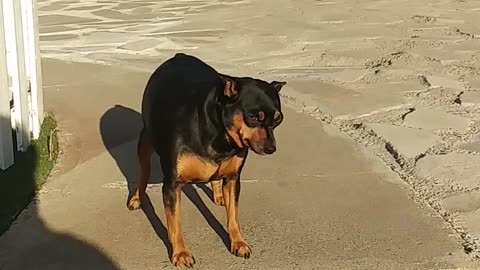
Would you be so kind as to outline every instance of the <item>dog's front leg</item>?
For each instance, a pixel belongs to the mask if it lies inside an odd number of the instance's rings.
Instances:
[[[240,230],[238,208],[238,204],[240,192],[240,178],[239,173],[234,176],[228,177],[224,179],[223,184],[223,194],[227,217],[227,227],[231,244],[231,253],[235,255],[240,257],[249,258],[251,253],[251,249],[243,239],[241,235]]]
[[[195,261],[193,256],[185,247],[181,225],[180,215],[181,205],[182,184],[173,184],[175,181],[165,181],[162,188],[164,206],[167,219],[167,227],[169,240],[172,246],[172,263],[176,266],[180,266],[193,267]]]

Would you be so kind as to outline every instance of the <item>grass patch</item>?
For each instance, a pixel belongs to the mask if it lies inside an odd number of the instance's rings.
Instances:
[[[21,211],[29,204],[31,200],[46,181],[54,165],[57,155],[58,144],[56,134],[56,121],[52,115],[46,115],[43,122],[39,138],[33,141],[27,152],[19,152],[15,151],[15,163],[5,171],[0,171],[0,235],[6,231]]]

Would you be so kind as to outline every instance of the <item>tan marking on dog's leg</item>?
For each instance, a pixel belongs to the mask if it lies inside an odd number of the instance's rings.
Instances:
[[[240,257],[249,258],[251,254],[251,249],[243,239],[241,235],[240,230],[238,210],[238,199],[240,191],[240,179],[230,179],[223,183],[223,192],[224,198],[227,217],[227,227],[231,244],[231,253],[235,255]]]
[[[213,181],[211,182],[211,186],[213,194],[214,202],[217,206],[222,206],[226,205],[224,203],[223,193],[221,185],[222,185],[222,180],[217,180],[219,181]]]
[[[185,247],[181,225],[180,211],[181,209],[181,199],[182,185],[178,185],[175,190],[175,202],[173,206],[168,203],[165,204],[165,211],[167,219],[167,227],[169,240],[172,246],[172,262],[174,266],[178,266],[193,267],[195,261],[193,256]],[[164,190],[164,195],[165,197],[165,192],[169,192]]]

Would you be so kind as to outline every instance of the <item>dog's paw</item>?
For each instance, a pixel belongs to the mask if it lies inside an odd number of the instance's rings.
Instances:
[[[183,266],[189,268],[193,267],[194,263],[195,265],[195,260],[192,254],[190,253],[186,250],[183,250],[179,252],[173,254],[172,258],[172,262],[174,266]]]
[[[219,206],[223,206],[225,205],[224,200],[224,199],[223,195],[214,195],[214,201],[215,205]]]
[[[132,210],[137,210],[141,208],[141,201],[139,197],[135,197],[135,196],[129,200],[128,205],[127,205],[129,210],[134,211]]]
[[[243,257],[246,259],[250,258],[251,252],[251,250],[249,246],[243,241],[235,241],[231,243],[231,253],[239,257]]]

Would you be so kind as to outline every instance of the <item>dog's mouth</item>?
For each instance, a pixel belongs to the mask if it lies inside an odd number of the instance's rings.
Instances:
[[[246,140],[243,140],[244,145],[248,148],[253,150],[256,154],[261,155],[267,155],[267,153],[266,153],[257,147],[252,144],[248,139],[244,139]]]

